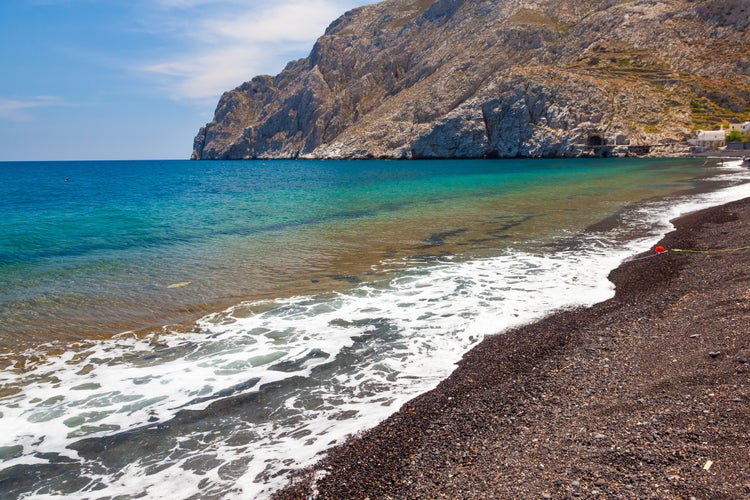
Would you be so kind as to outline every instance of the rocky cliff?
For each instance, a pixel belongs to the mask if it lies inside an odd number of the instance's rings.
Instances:
[[[680,152],[695,129],[750,119],[750,5],[747,0],[665,1],[565,0],[389,0],[351,10],[331,24],[306,58],[292,62],[277,76],[258,76],[221,96],[213,121],[201,129],[194,142],[193,159],[538,157]]]

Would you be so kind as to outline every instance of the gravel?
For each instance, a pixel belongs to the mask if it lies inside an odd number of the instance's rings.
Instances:
[[[464,357],[455,372],[434,390],[412,400],[380,425],[330,451],[314,468],[300,472],[288,487],[274,495],[278,499],[318,498],[325,499],[449,498],[453,499],[542,498],[750,498],[750,388],[747,359],[750,349],[750,251],[741,249],[750,242],[750,200],[745,200],[691,214],[674,222],[677,228],[659,243],[667,248],[725,250],[713,252],[645,254],[616,268],[609,277],[618,286],[615,298],[592,307],[558,312],[538,322],[487,338]]]

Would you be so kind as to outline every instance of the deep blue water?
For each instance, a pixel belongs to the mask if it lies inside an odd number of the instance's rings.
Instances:
[[[706,173],[701,161],[669,160],[506,160],[502,161],[354,162],[289,161],[221,162],[157,161],[0,163],[0,320],[5,326],[0,338],[36,342],[51,338],[73,339],[178,321],[248,298],[275,297],[307,292],[332,276],[357,276],[384,258],[414,254],[434,235],[449,234],[476,242],[485,239],[492,217],[529,220],[546,218],[553,229],[565,223],[576,227],[606,217],[626,203],[690,188],[693,178]],[[183,291],[164,293],[165,286],[191,282]],[[530,232],[550,230],[538,224],[515,225]],[[478,249],[464,248],[469,254]]]

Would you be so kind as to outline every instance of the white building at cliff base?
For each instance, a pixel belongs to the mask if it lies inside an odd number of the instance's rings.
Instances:
[[[696,138],[689,141],[690,145],[708,149],[714,149],[725,145],[726,137],[726,133],[723,128],[717,131],[698,131]]]

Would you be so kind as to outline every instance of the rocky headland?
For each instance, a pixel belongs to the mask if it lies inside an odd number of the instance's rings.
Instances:
[[[678,154],[686,151],[686,141],[697,129],[750,119],[750,7],[745,0],[650,0],[628,1],[604,0],[389,0],[349,11],[330,25],[306,58],[291,62],[278,76],[258,76],[221,96],[213,120],[201,129],[194,141],[193,159],[310,158],[314,159],[393,158],[557,157],[595,155]]]

